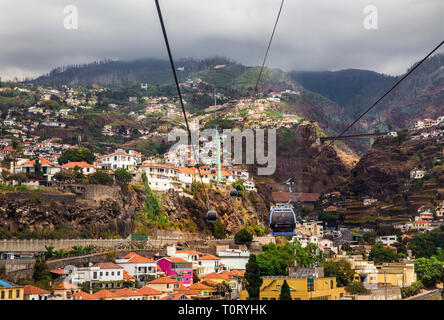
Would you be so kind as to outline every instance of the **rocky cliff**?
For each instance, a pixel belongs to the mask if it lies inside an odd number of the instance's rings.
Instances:
[[[23,235],[32,232],[49,235],[66,230],[62,237],[78,237],[82,235],[93,237],[101,237],[104,233],[125,236],[131,233],[134,227],[134,217],[135,211],[143,207],[143,195],[129,188],[119,192],[111,197],[96,201],[82,199],[74,194],[53,192],[27,191],[4,192],[0,194],[0,226],[4,228],[3,235],[12,236],[14,232],[19,232]]]

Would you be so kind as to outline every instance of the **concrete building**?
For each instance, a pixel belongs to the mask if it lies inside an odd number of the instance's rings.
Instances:
[[[260,291],[259,300],[278,300],[282,286],[285,280],[290,288],[290,293],[293,300],[339,300],[345,296],[345,288],[338,288],[336,284],[336,278],[299,278],[276,276],[267,276],[263,278],[263,282]],[[246,290],[240,292],[240,300],[247,300],[248,294]]]

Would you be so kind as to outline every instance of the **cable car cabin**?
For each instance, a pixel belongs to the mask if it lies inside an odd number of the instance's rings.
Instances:
[[[236,188],[234,188],[230,190],[230,197],[234,198],[238,197],[238,192]]]
[[[273,236],[293,236],[296,230],[296,216],[293,209],[291,205],[287,204],[282,204],[277,204],[277,205],[271,209],[269,218],[270,228],[272,232]]]
[[[209,222],[216,222],[217,218],[217,212],[213,209],[209,209],[211,210],[208,210],[206,217],[206,221]]]

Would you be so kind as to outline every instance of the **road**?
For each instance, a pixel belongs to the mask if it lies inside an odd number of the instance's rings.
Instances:
[[[427,293],[417,296],[413,297],[407,300],[430,300],[438,298],[441,296],[441,290],[439,289],[436,289],[432,290]]]

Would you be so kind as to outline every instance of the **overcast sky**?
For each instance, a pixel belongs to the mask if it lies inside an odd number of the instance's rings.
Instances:
[[[336,70],[350,68],[368,69],[389,74],[401,74],[415,62],[419,60],[444,39],[444,0],[286,0],[267,62],[267,66],[280,68],[284,70]],[[4,79],[13,77],[34,76],[45,73],[58,66],[111,58],[125,60],[143,58],[167,58],[156,10],[154,0],[0,0],[0,76]],[[265,50],[281,0],[160,0],[173,54],[176,59],[185,57],[202,58],[220,55],[251,66],[261,64]],[[78,30],[68,30],[64,29],[64,8],[68,5],[75,5],[78,10]],[[378,10],[378,29],[366,30],[362,24],[367,15],[363,8],[373,4]]]

